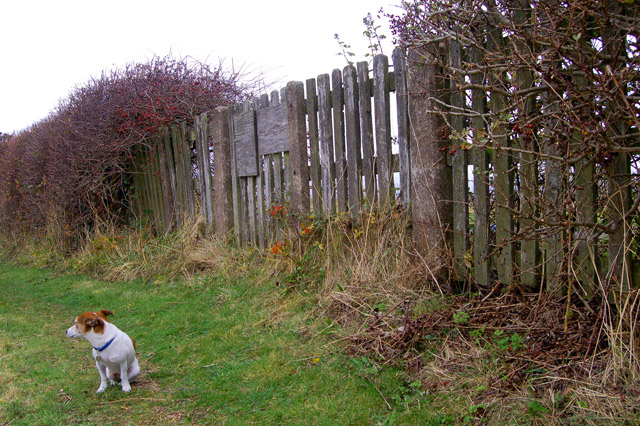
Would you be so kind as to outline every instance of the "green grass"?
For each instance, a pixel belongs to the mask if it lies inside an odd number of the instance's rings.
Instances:
[[[0,264],[0,425],[159,425],[163,424],[282,425],[456,424],[450,413],[440,413],[429,407],[428,396],[411,386],[405,374],[395,369],[371,367],[365,360],[350,358],[329,342],[330,337],[314,335],[308,328],[313,297],[309,295],[286,294],[263,278],[258,270],[229,278],[207,275],[171,282],[104,282],[83,276],[58,274],[54,271]],[[99,381],[87,341],[66,339],[64,332],[80,312],[106,308],[114,312],[112,321],[136,340],[142,373],[130,394],[111,385],[104,394],[95,394]]]

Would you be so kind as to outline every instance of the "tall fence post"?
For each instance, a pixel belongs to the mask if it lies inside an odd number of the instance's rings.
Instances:
[[[442,276],[448,236],[452,218],[451,201],[452,197],[451,170],[445,158],[446,137],[445,126],[441,116],[436,112],[437,104],[435,99],[442,82],[437,80],[441,77],[436,58],[426,48],[410,50],[408,72],[408,103],[411,145],[411,212],[413,241],[417,251],[428,261],[432,261],[426,265]]]
[[[211,127],[212,131],[214,155],[213,156],[214,168],[213,183],[215,198],[215,219],[216,235],[223,240],[233,228],[233,212],[231,166],[231,147],[229,127],[229,107],[218,107],[213,111]]]
[[[300,213],[308,213],[310,208],[309,191],[309,169],[307,157],[307,145],[305,115],[304,104],[304,88],[302,82],[288,82],[286,90],[286,96],[288,120],[291,180],[291,197],[290,204],[291,210]]]

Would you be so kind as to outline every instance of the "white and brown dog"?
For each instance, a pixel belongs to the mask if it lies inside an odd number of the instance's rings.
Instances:
[[[98,312],[86,312],[77,317],[73,325],[66,331],[66,335],[71,338],[85,338],[90,342],[93,348],[92,352],[100,377],[100,385],[96,393],[102,393],[107,387],[107,378],[114,386],[116,378],[121,380],[122,391],[127,392],[131,390],[130,382],[138,375],[140,371],[135,352],[135,342],[129,336],[107,320],[107,316],[113,313],[108,310],[102,310]]]

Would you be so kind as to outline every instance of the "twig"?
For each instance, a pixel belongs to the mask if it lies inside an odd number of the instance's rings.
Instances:
[[[137,400],[141,400],[160,401],[166,401],[166,398],[161,398],[141,397],[137,397],[133,398],[126,398],[109,401],[105,401],[100,403],[100,405],[113,404],[115,403],[126,402]]]
[[[385,397],[375,384],[373,382],[369,376],[362,372],[361,373],[363,377],[365,377],[378,393],[384,401],[390,411],[393,409]]]

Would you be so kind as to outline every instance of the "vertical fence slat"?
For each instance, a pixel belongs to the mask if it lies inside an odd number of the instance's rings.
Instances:
[[[563,207],[566,187],[566,177],[563,173],[564,161],[558,159],[566,154],[560,146],[551,136],[558,125],[559,118],[556,113],[558,108],[554,101],[559,89],[558,85],[553,85],[549,79],[543,79],[541,85],[545,90],[542,95],[543,111],[545,118],[542,124],[542,151],[549,156],[544,159],[544,179],[543,198],[547,213],[544,217],[550,222],[562,222],[565,218],[565,211]],[[561,226],[547,225],[545,231],[544,272],[547,291],[553,295],[559,296],[562,292],[560,275],[564,256],[565,229]],[[553,57],[545,59],[545,65],[551,70],[556,69],[559,65],[558,59]]]
[[[138,225],[143,223],[144,213],[144,204],[146,197],[144,193],[144,189],[142,169],[142,164],[138,152],[138,147],[134,146],[131,150],[133,161],[133,170],[132,170],[134,189],[134,203],[133,214],[138,223]]]
[[[319,154],[319,135],[317,109],[317,102],[316,79],[308,79],[306,82],[306,110],[308,125],[308,138],[310,150],[310,174],[312,193],[311,195],[312,201],[311,205],[314,212],[321,212],[322,210],[321,170]]]
[[[248,176],[246,179],[247,202],[248,224],[248,231],[249,233],[248,240],[253,246],[258,245],[257,234],[257,230],[258,226],[257,222],[256,205],[256,177],[252,176]]]
[[[186,123],[183,123],[180,127],[180,132],[182,144],[182,157],[184,176],[184,185],[186,193],[186,197],[188,217],[193,220],[197,217],[197,209],[196,196],[194,184],[191,142],[187,130]]]
[[[494,118],[494,122],[491,127],[492,137],[494,145],[492,162],[494,166],[494,176],[496,237],[496,264],[499,280],[506,285],[510,285],[512,281],[515,256],[513,244],[511,240],[513,235],[513,216],[510,210],[513,194],[513,177],[511,152],[499,148],[510,148],[510,143],[506,123],[499,117],[506,105],[505,96],[494,91],[490,94],[491,98],[491,112]],[[502,48],[503,40],[502,30],[498,28],[490,28],[487,47],[490,52]],[[501,77],[495,74],[500,71],[493,71],[489,77],[491,86],[496,87],[500,85]]]
[[[284,206],[283,190],[282,157],[282,153],[276,153],[272,155],[273,161],[272,165],[273,177],[273,196],[272,200],[275,206]],[[275,225],[275,237],[279,240],[283,233],[282,224],[277,222],[273,225]]]
[[[269,212],[273,206],[274,181],[273,174],[273,158],[272,154],[266,154],[262,160],[262,171],[265,191],[264,200],[265,211]],[[270,214],[265,214],[265,221],[266,245],[270,245],[274,241],[275,225],[271,219]]]
[[[273,198],[276,205],[282,205],[284,201],[283,192],[283,182],[282,159],[282,153],[275,153],[273,156],[274,188],[274,196]]]
[[[170,195],[171,197],[170,203],[172,206],[172,221],[173,225],[178,227],[181,226],[181,219],[180,208],[178,202],[176,176],[176,160],[174,155],[173,142],[168,128],[165,128],[163,132],[162,141],[164,146],[166,158],[166,165],[168,174]]]
[[[328,73],[317,76],[318,96],[319,128],[320,136],[320,157],[321,177],[323,208],[324,214],[328,216],[335,210],[334,181],[335,174],[334,163],[333,136],[333,131],[331,107],[331,99],[330,78]]]
[[[362,183],[360,171],[360,155],[361,149],[359,107],[356,69],[350,65],[345,67],[343,72],[344,80],[345,114],[346,136],[347,169],[348,185],[348,207],[352,217],[356,217],[360,211],[361,205],[361,201]]]
[[[400,201],[405,207],[409,203],[411,198],[410,189],[410,159],[409,154],[410,150],[407,93],[406,70],[406,57],[403,49],[397,48],[393,51],[393,59],[396,103],[397,107],[398,132],[397,137],[399,161],[400,189]]]
[[[283,159],[283,163],[284,171],[283,175],[284,195],[286,202],[291,202],[292,180],[292,172],[290,158],[290,154],[288,150],[282,153]],[[286,104],[286,89],[284,88],[279,91],[281,92],[275,91],[272,92],[272,99],[279,99],[279,104]]]
[[[195,219],[195,196],[193,188],[191,152],[190,144],[186,135],[186,122],[179,126],[174,126],[172,130],[175,139],[174,142],[177,161],[176,161],[179,179],[178,190],[181,194],[182,206],[182,210],[185,222]]]
[[[156,231],[159,233],[165,232],[167,224],[164,209],[164,204],[163,193],[161,185],[161,178],[159,168],[159,156],[157,143],[153,140],[149,156],[150,155],[151,162],[150,162],[152,173],[152,179],[151,181],[154,195],[156,218]]]
[[[240,238],[241,246],[246,246],[249,240],[249,222],[248,217],[249,213],[248,204],[247,177],[239,177],[238,181],[240,190]]]
[[[531,290],[537,289],[539,282],[539,269],[540,253],[538,239],[534,237],[536,233],[537,223],[530,218],[536,215],[535,200],[538,196],[538,160],[532,131],[529,127],[530,123],[520,122],[516,128],[516,142],[521,151],[519,157],[520,164],[518,169],[519,177],[519,232],[522,236],[520,250],[520,283],[525,287]],[[515,82],[520,92],[534,87],[533,73],[530,67],[523,66],[516,69]],[[517,113],[522,122],[533,115],[535,98],[530,95],[517,98]],[[531,3],[525,0],[517,0],[514,12],[514,20],[517,25],[523,25],[529,21],[531,13]],[[515,44],[517,51],[525,51],[530,49],[526,42],[515,39]]]
[[[376,165],[379,189],[379,200],[382,205],[386,204],[393,195],[394,190],[393,183],[393,170],[391,160],[391,132],[390,109],[390,83],[388,67],[388,58],[384,55],[379,54],[374,57],[373,64],[375,131],[376,153]]]
[[[148,195],[149,195],[148,208],[150,212],[150,220],[155,230],[157,231],[161,221],[159,216],[160,212],[157,205],[155,189],[155,175],[153,174],[152,155],[149,146],[143,146],[143,151],[141,152],[145,166],[145,185]]]
[[[170,135],[171,141],[170,146],[172,151],[174,162],[174,170],[175,174],[174,187],[175,191],[174,193],[176,205],[176,223],[181,227],[187,222],[186,205],[186,196],[187,194],[183,186],[185,182],[184,177],[181,146],[181,140],[177,126],[172,126],[170,129]]]
[[[453,189],[453,246],[455,279],[464,280],[467,275],[467,268],[465,264],[468,249],[467,232],[469,220],[468,201],[468,178],[466,140],[464,134],[464,119],[462,115],[465,105],[465,95],[457,88],[465,82],[455,71],[449,71],[450,79],[449,83],[451,112],[449,120],[453,134],[451,136],[452,148],[455,152],[453,156],[452,165]],[[462,69],[462,60],[460,46],[457,41],[451,40],[449,43],[448,60],[452,70]]]
[[[546,243],[545,258],[545,271],[547,290],[552,293],[558,295],[560,294],[560,275],[564,250],[563,241],[563,228],[550,226],[545,239]],[[563,185],[562,165],[558,160],[552,159],[546,159],[544,166],[545,171],[544,176],[544,194],[547,205],[551,207],[554,211],[551,215],[550,219],[557,222],[561,218],[556,215],[562,212]],[[545,152],[555,156],[559,153],[554,148],[555,143],[551,142],[545,148]]]
[[[232,136],[230,143],[231,174],[232,196],[234,235],[236,245],[240,245],[241,233],[240,223],[241,219],[240,179],[237,175],[237,162],[234,138]],[[228,114],[229,126],[231,135],[235,134],[233,117],[236,112],[242,111],[242,106],[233,106],[229,108]]]
[[[168,136],[165,132],[154,139],[158,150],[158,161],[160,184],[163,197],[164,228],[164,232],[172,230],[175,225],[174,208],[174,201],[171,184],[170,168],[171,169],[169,157],[167,150],[167,144],[165,140]]]
[[[332,109],[334,130],[335,162],[336,196],[336,200],[337,210],[341,212],[347,211],[347,178],[345,140],[344,98],[342,79],[342,73],[338,68],[332,71]]]
[[[307,144],[304,102],[304,85],[300,82],[289,82],[286,88],[286,96],[288,123],[291,179],[291,197],[290,204],[293,211],[300,213],[308,213],[310,208],[309,189],[309,171],[307,155]]]
[[[471,121],[473,136],[474,202],[473,262],[475,283],[482,288],[488,288],[490,284],[490,266],[489,249],[490,245],[489,228],[489,160],[486,148],[487,138],[487,131],[483,117],[487,108],[486,91],[479,89],[472,89],[472,103],[473,117]],[[475,73],[471,78],[471,83],[478,88],[484,84],[484,76]],[[480,55],[477,49],[472,49],[470,53],[471,61],[479,64]]]
[[[163,215],[161,207],[161,201],[160,194],[158,190],[158,186],[159,182],[158,177],[156,174],[157,166],[156,168],[157,153],[150,140],[144,152],[146,158],[148,174],[148,185],[151,196],[151,202],[153,214],[153,220],[154,228],[158,234],[160,233],[163,226]]]
[[[211,226],[214,224],[213,211],[213,195],[211,173],[209,149],[208,120],[206,113],[196,116],[195,125],[196,123],[196,142],[199,171],[199,177],[201,196],[201,207],[203,217],[207,226]]]
[[[258,160],[256,182],[256,205],[255,209],[256,213],[256,229],[258,246],[260,249],[264,249],[266,244],[268,227],[267,220],[265,216],[265,176],[263,171],[264,157],[258,154]],[[260,99],[259,107],[262,108],[269,106],[269,98],[266,94]],[[258,139],[258,145],[260,142]]]
[[[576,194],[576,202],[577,222],[595,223],[597,219],[597,185],[595,176],[593,163],[586,161],[581,161],[576,166],[576,176],[575,180]],[[582,286],[583,294],[589,298],[595,292],[597,276],[596,270],[597,254],[597,249],[594,243],[589,240],[591,231],[586,227],[579,226],[576,231],[575,235],[577,252],[575,260],[578,280]],[[576,143],[581,144],[581,137],[576,135]],[[579,134],[578,129],[574,133]]]
[[[142,145],[138,145],[135,149],[137,162],[139,165],[140,174],[142,190],[144,199],[142,204],[143,206],[143,210],[142,217],[145,218],[144,224],[153,225],[154,218],[153,215],[153,205],[149,182],[149,171],[146,152],[146,146]]]
[[[214,110],[212,118],[212,134],[214,146],[214,169],[213,184],[215,196],[215,229],[216,235],[223,240],[233,228],[233,203],[231,157],[231,144],[229,124],[229,107],[219,107]]]
[[[371,90],[368,66],[368,62],[359,62],[357,65],[357,70],[359,101],[359,111],[362,155],[362,174],[364,178],[364,190],[365,204],[372,205],[376,200],[376,187],[374,155],[373,125],[372,120],[371,97]]]
[[[609,259],[607,277],[613,284],[619,296],[628,291],[631,283],[631,258],[630,251],[631,225],[625,215],[631,208],[630,159],[628,153],[616,153],[611,160],[607,168],[608,181],[607,186],[607,208],[606,213],[610,221],[618,224],[614,231],[609,235],[608,254]],[[624,130],[618,129],[619,134],[624,134]]]

